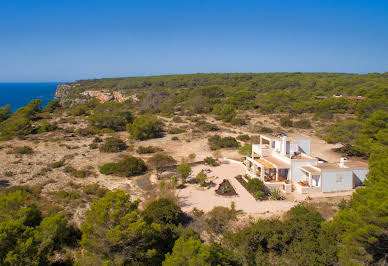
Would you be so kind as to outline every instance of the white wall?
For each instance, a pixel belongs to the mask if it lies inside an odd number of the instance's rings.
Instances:
[[[354,187],[352,187],[353,183],[353,175],[352,170],[345,171],[341,170],[337,171],[323,171],[321,176],[322,180],[322,192],[326,192],[345,191],[350,190]]]
[[[368,169],[361,169],[357,170],[353,170],[353,181],[354,187],[356,187],[362,185],[362,184],[366,178],[369,171]]]
[[[311,139],[309,138],[297,138],[296,140],[299,146],[299,151],[306,153],[308,155],[310,155],[311,149]]]
[[[305,178],[306,174],[300,169],[301,166],[312,165],[317,165],[317,161],[310,161],[296,160],[292,160],[291,163],[291,170],[290,168],[291,174],[291,179],[293,182],[297,182],[305,180]]]

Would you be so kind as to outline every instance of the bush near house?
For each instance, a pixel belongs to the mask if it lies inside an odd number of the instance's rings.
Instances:
[[[247,144],[239,148],[239,153],[242,155],[247,156],[251,156],[252,152],[252,144]]]
[[[212,166],[216,166],[217,164],[216,158],[215,160],[213,157],[206,157],[204,160],[205,163]]]
[[[206,173],[205,173],[202,171],[196,175],[196,179],[198,183],[202,186],[205,186],[207,177]]]
[[[265,196],[265,188],[264,183],[262,180],[255,178],[250,178],[246,185],[246,189],[254,196],[256,200],[263,199]]]
[[[208,142],[211,150],[215,150],[223,148],[238,148],[239,146],[239,144],[237,140],[233,137],[222,137],[218,135],[214,135],[214,136],[208,138]]]

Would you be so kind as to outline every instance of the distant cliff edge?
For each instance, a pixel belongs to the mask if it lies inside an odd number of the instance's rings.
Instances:
[[[67,102],[71,105],[80,104],[84,103],[84,102],[94,98],[98,100],[102,103],[109,101],[123,102],[130,98],[134,98],[135,97],[125,96],[119,91],[102,90],[85,90],[81,87],[79,83],[67,83],[65,84],[59,84],[56,90],[55,97],[60,99],[61,103]]]

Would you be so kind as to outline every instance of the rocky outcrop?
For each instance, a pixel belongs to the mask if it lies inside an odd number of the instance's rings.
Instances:
[[[57,98],[64,98],[68,95],[69,95],[72,90],[73,89],[78,86],[80,85],[76,83],[67,83],[65,84],[59,84],[57,87],[56,92],[54,96]]]
[[[136,96],[124,96],[121,92],[117,91],[101,90],[83,90],[78,83],[67,83],[58,85],[56,90],[55,97],[60,99],[62,103],[66,102],[71,105],[82,104],[87,101],[94,98],[98,100],[102,103],[109,101],[116,101],[121,103],[131,98],[136,101],[137,100]]]
[[[126,101],[129,97],[126,97],[121,94],[122,93],[117,91],[111,92],[112,91],[107,91],[101,90],[103,91],[90,90],[88,90],[81,93],[81,95],[82,95],[89,98],[95,98],[99,100],[102,103],[109,101],[113,101],[122,102]]]

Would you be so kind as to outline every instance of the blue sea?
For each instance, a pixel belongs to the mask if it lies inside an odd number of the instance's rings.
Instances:
[[[50,101],[54,99],[54,96],[56,88],[59,83],[57,82],[46,82],[44,83],[0,83],[0,107],[9,104],[11,105],[11,110],[14,111],[21,107],[22,107],[29,103],[30,100],[35,99],[39,99],[43,100],[42,108]]]

